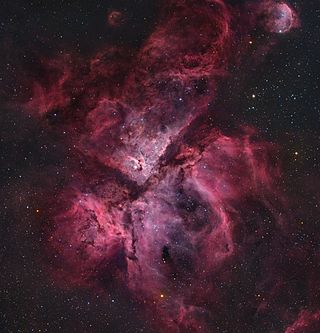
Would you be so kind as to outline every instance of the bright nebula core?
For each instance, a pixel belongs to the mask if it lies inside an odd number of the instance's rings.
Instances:
[[[286,198],[281,189],[281,168],[275,154],[277,146],[262,139],[257,130],[248,125],[228,130],[227,126],[220,126],[214,102],[219,96],[219,86],[226,80],[232,80],[232,69],[251,57],[254,64],[258,62],[252,52],[253,47],[259,50],[271,49],[274,40],[252,43],[255,31],[262,28],[269,32],[285,33],[297,26],[297,16],[289,4],[263,1],[240,6],[231,6],[220,0],[185,1],[181,0],[168,0],[163,2],[160,16],[148,38],[139,48],[107,45],[88,57],[69,52],[41,60],[44,75],[33,82],[33,95],[24,106],[26,111],[48,122],[54,131],[67,133],[65,144],[73,150],[66,167],[67,183],[55,198],[50,198],[49,224],[46,231],[47,251],[51,264],[49,269],[55,282],[62,287],[95,289],[101,292],[116,288],[124,290],[148,313],[158,314],[153,324],[157,332],[251,332],[244,324],[249,317],[265,332],[279,332],[272,329],[280,323],[284,333],[314,332],[320,320],[320,310],[314,307],[301,311],[287,307],[285,294],[297,299],[300,289],[284,267],[290,267],[299,249],[289,245],[290,228],[286,211]],[[119,10],[108,13],[108,23],[115,28],[120,25],[124,16]],[[308,290],[319,289],[319,283],[312,278],[305,282]],[[251,281],[250,295],[242,290],[241,281]],[[251,266],[259,266],[258,273],[249,270]]]

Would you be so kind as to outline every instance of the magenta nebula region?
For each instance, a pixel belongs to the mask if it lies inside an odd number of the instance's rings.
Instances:
[[[261,138],[258,131],[249,125],[228,132],[218,125],[213,101],[218,97],[220,83],[233,79],[231,68],[251,59],[253,66],[264,60],[255,56],[273,48],[277,37],[273,32],[288,32],[299,24],[297,16],[288,4],[268,1],[259,1],[240,6],[232,6],[221,0],[202,0],[196,1],[168,0],[163,2],[160,16],[147,39],[139,48],[107,45],[90,56],[80,56],[74,53],[63,52],[55,58],[41,59],[45,75],[33,83],[33,95],[23,107],[34,116],[52,120],[56,131],[67,131],[66,144],[74,150],[65,170],[69,180],[57,196],[49,199],[52,208],[48,213],[49,224],[46,228],[47,245],[46,252],[52,259],[48,269],[55,283],[63,288],[87,288],[101,292],[118,288],[125,291],[144,309],[145,315],[153,318],[151,325],[156,332],[259,332],[250,329],[250,324],[264,332],[302,333],[319,332],[320,319],[318,270],[308,263],[296,265],[296,258],[303,262],[308,253],[289,240],[291,233],[290,217],[286,212],[288,201],[281,189],[281,167],[275,153],[279,147]],[[303,281],[308,298],[304,307],[291,305],[300,297],[297,276]],[[250,36],[261,26],[270,33],[270,39],[252,43]]]
[[[265,15],[265,29],[270,32],[279,33],[285,33],[290,31],[290,30],[299,26],[299,20],[295,12],[288,4],[281,2],[278,3],[273,1],[266,1],[260,4],[260,8],[261,14]]]

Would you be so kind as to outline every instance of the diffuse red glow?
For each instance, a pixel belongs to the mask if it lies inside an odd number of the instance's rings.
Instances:
[[[267,332],[269,326],[265,322],[270,313],[287,327],[285,333],[300,332],[301,323],[318,321],[318,316],[304,313],[293,323],[294,319],[288,320],[277,299],[280,288],[273,287],[273,296],[260,297],[274,277],[283,278],[271,248],[280,251],[283,237],[284,216],[281,207],[282,197],[277,187],[280,174],[277,162],[272,156],[276,148],[271,144],[257,139],[257,133],[249,127],[240,129],[234,135],[227,135],[209,121],[214,114],[207,106],[215,97],[219,81],[227,74],[229,64],[240,59],[246,51],[241,47],[237,48],[237,32],[232,24],[236,11],[219,0],[193,2],[167,1],[157,26],[138,52],[111,47],[101,51],[85,62],[68,55],[47,63],[48,73],[46,85],[35,83],[34,96],[27,106],[43,117],[57,113],[72,134],[70,141],[76,145],[77,155],[71,163],[75,165],[81,160],[83,167],[61,194],[59,200],[64,206],[57,209],[52,230],[48,238],[49,252],[54,253],[61,265],[54,276],[79,285],[95,285],[108,289],[110,285],[118,284],[126,287],[133,297],[145,304],[149,311],[158,313],[158,332],[221,332],[222,328],[229,332],[245,332],[247,323],[244,317],[252,315],[257,324],[261,322],[261,332]],[[254,273],[258,264],[260,272],[267,272],[270,266],[274,267],[271,278]],[[246,292],[241,289],[241,283],[251,284]],[[116,22],[109,14],[109,23]],[[234,295],[241,304],[234,304]],[[261,255],[261,262],[255,257]]]

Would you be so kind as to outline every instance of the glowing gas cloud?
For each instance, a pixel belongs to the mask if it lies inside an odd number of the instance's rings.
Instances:
[[[43,59],[44,78],[34,83],[33,96],[24,107],[36,116],[49,119],[57,131],[68,131],[68,145],[74,149],[70,164],[73,176],[55,200],[55,208],[50,211],[52,223],[47,231],[48,254],[54,258],[53,278],[73,286],[95,286],[104,290],[116,286],[123,288],[153,316],[155,329],[160,332],[251,332],[250,325],[259,326],[261,332],[307,332],[300,328],[320,322],[315,308],[306,311],[291,304],[291,299],[297,297],[297,285],[288,274],[299,249],[292,248],[287,238],[288,218],[285,213],[286,201],[279,188],[281,172],[276,157],[276,146],[261,139],[257,130],[248,125],[228,133],[216,124],[214,103],[222,81],[232,80],[230,68],[249,56],[254,57],[250,42],[258,28],[271,34],[263,43],[274,44],[275,33],[286,33],[298,25],[297,16],[289,4],[267,0],[232,6],[221,0],[201,0],[197,1],[167,0],[163,4],[158,21],[153,31],[140,48],[130,50],[125,47],[107,46],[89,57],[80,57],[67,52],[54,59]],[[123,17],[121,12],[109,14],[109,23],[116,27]],[[310,280],[305,283],[311,291],[314,281]]]

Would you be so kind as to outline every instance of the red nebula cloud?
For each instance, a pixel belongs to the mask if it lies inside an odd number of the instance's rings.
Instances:
[[[110,26],[114,27],[118,27],[125,21],[125,17],[124,17],[123,13],[117,10],[111,10],[107,15],[107,21]]]
[[[286,333],[302,333],[306,332],[309,333],[315,333],[319,332],[320,322],[320,313],[319,311],[315,313],[311,313],[307,311],[302,311],[299,315],[298,319],[295,321],[293,325],[288,328],[285,332]]]
[[[52,214],[53,223],[48,230],[48,252],[55,264],[55,278],[71,285],[96,286],[107,290],[112,285],[121,285],[150,312],[157,315],[154,321],[159,332],[220,332],[219,327],[229,332],[248,332],[246,318],[252,318],[264,333],[273,326],[265,319],[273,317],[288,332],[296,332],[305,315],[294,324],[283,309],[279,295],[284,291],[295,295],[295,284],[285,282],[288,278],[281,268],[291,249],[285,248],[287,221],[284,213],[285,201],[278,187],[281,174],[275,155],[277,147],[258,138],[258,132],[249,127],[238,129],[234,134],[227,134],[215,125],[215,112],[207,107],[215,99],[219,82],[227,77],[229,67],[247,56],[247,47],[242,44],[252,26],[241,27],[243,38],[234,25],[240,12],[230,7],[220,0],[188,2],[176,0],[165,3],[157,25],[139,51],[110,47],[101,50],[90,58],[84,59],[71,55],[45,61],[46,73],[44,82],[34,82],[34,95],[25,108],[38,112],[39,117],[58,116],[62,128],[68,128],[69,144],[76,149],[70,163],[74,176],[60,194]],[[117,26],[122,19],[120,12],[111,12],[108,17],[109,24]],[[285,21],[276,23],[287,28],[290,13],[281,6]]]
[[[278,33],[286,33],[300,26],[300,23],[297,15],[294,9],[284,2],[277,2],[273,0],[267,0],[257,4],[259,15],[261,15],[263,19],[262,20],[262,24],[265,30],[269,32]]]

